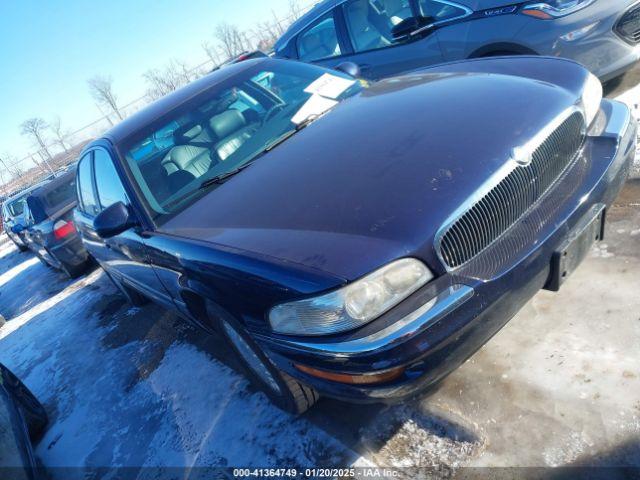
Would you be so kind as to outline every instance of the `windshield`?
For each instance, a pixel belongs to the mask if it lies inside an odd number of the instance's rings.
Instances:
[[[45,193],[41,197],[44,208],[47,212],[52,213],[73,203],[76,201],[75,190],[75,174],[71,175],[67,175],[64,181],[60,180],[54,188],[47,188]]]
[[[192,100],[178,112],[166,117],[153,128],[145,130],[136,135],[137,139],[123,149],[125,159],[154,219],[159,223],[190,205],[210,189],[219,185],[210,180],[228,176],[258,157],[265,151],[310,120],[328,111],[339,102],[365,88],[361,83],[343,74],[304,64],[290,63],[269,64],[269,71],[252,69],[236,76],[218,88],[211,89]]]
[[[24,198],[20,198],[11,202],[7,205],[7,209],[11,217],[17,217],[23,214],[24,208]]]

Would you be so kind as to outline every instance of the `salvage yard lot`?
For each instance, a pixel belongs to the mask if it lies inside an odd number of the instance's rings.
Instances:
[[[357,406],[324,399],[310,412],[297,419],[279,411],[261,393],[253,391],[229,357],[224,345],[187,325],[184,321],[156,306],[130,308],[99,269],[74,282],[43,266],[32,254],[21,254],[7,242],[0,244],[0,312],[8,321],[0,330],[0,360],[21,377],[46,406],[51,424],[35,451],[45,467],[74,466],[345,466],[353,463],[401,466],[461,465],[488,466],[640,465],[640,369],[638,359],[640,342],[640,179],[631,180],[608,215],[607,236],[557,295],[541,291],[500,333],[434,390],[413,401],[394,406]],[[638,91],[622,95],[631,104],[638,96]],[[59,470],[51,470],[54,477],[63,475]]]

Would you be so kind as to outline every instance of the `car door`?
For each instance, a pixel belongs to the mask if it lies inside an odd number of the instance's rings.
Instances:
[[[292,40],[293,44],[291,48],[293,56],[304,62],[314,63],[329,68],[333,68],[345,61],[349,61],[350,47],[344,41],[343,25],[340,22],[341,18],[335,15],[336,9],[334,9],[313,22],[308,26]]]
[[[429,33],[409,39],[399,40],[393,38],[392,29],[402,21],[414,16],[425,16],[421,10],[425,4],[425,11],[437,11],[433,9],[427,10],[428,3],[439,3],[429,0],[419,0],[417,4],[412,0],[348,0],[337,7],[343,16],[347,39],[353,52],[347,59],[359,65],[363,78],[378,79],[394,75],[442,62],[443,56],[437,37]]]
[[[121,202],[130,207],[131,203],[109,152],[104,148],[98,147],[82,158],[78,167],[77,185],[78,191],[78,208],[75,215],[76,225],[81,234],[87,249],[106,271],[118,281],[137,290],[158,303],[173,307],[173,303],[148,262],[142,227],[134,227],[107,239],[101,238],[94,229],[93,221],[100,212],[117,202]]]

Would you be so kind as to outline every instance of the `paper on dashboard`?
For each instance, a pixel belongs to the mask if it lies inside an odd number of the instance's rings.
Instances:
[[[320,115],[334,107],[338,102],[334,100],[326,98],[317,94],[313,94],[291,119],[291,122],[297,125],[303,122],[310,117]]]
[[[329,98],[336,99],[345,91],[350,87],[355,84],[355,80],[347,79],[329,74],[325,73],[305,88],[305,92],[318,95]]]

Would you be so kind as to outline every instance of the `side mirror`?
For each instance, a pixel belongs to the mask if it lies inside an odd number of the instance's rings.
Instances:
[[[392,36],[396,39],[400,39],[408,36],[415,31],[420,29],[434,24],[435,20],[433,17],[410,17],[403,20],[392,28]]]
[[[19,234],[24,231],[25,227],[21,224],[15,224],[11,229],[11,231],[15,234]]]
[[[93,224],[95,232],[102,238],[110,238],[131,228],[138,224],[134,216],[123,202],[117,202],[99,213],[94,220]]]
[[[352,62],[343,62],[338,65],[335,69],[344,73],[354,78],[359,78],[361,73],[358,65]]]

